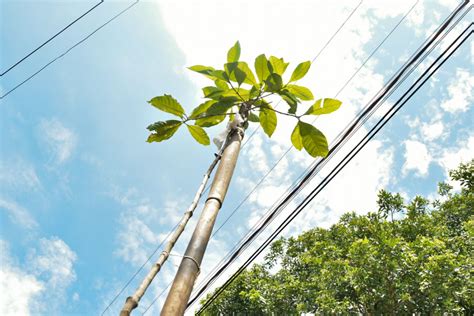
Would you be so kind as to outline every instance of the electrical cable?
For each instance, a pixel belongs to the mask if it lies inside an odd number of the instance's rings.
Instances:
[[[1,77],[13,69],[43,47],[70,27],[84,17],[95,9],[105,1],[101,0],[100,2],[96,4],[91,8],[73,21],[66,26],[57,33],[40,45],[29,53],[14,64],[11,66],[6,70],[0,74],[0,78]]]
[[[435,36],[433,39],[436,38]],[[400,77],[399,75],[398,79]],[[448,20],[448,22],[449,22],[449,21]],[[439,35],[439,34],[438,33],[438,35]],[[431,42],[432,42],[432,41],[431,40]],[[419,55],[418,56],[419,58]]]
[[[384,116],[382,119],[389,118],[383,122],[380,120],[377,124],[371,131],[372,135],[369,136],[370,131],[356,147],[361,146],[354,153],[355,148],[351,151],[315,189],[306,197],[290,215],[267,240],[247,261],[217,292],[208,300],[198,313],[198,316],[225,288],[225,287],[229,285],[270,243],[314,198],[357,154],[400,109],[405,104],[410,100],[413,96],[427,81],[452,55],[473,33],[472,29],[469,33],[443,61],[436,67],[434,71],[429,74],[414,91],[411,91],[415,85],[419,83],[427,73],[466,32],[473,26],[472,22],[466,29],[435,61],[397,102]],[[411,92],[407,99],[403,101],[403,98],[409,94]],[[350,160],[344,161],[348,156]],[[342,167],[336,170],[342,163]],[[395,106],[399,106],[394,111]],[[359,145],[364,141],[366,141],[361,145]]]
[[[33,78],[49,66],[58,60],[63,57],[76,47],[84,42],[96,33],[101,29],[110,23],[129,10],[134,6],[139,3],[140,0],[136,0],[133,3],[108,20],[75,44],[43,66],[38,70],[34,73],[8,91],[0,97],[0,100],[4,98],[27,82]]]

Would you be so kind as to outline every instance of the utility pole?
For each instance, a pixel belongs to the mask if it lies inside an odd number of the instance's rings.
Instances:
[[[210,238],[215,221],[219,211],[222,205],[233,174],[239,153],[244,132],[243,128],[239,127],[235,127],[230,133],[227,145],[222,154],[221,160],[217,170],[202,212],[182,260],[175,278],[169,293],[162,309],[161,315],[183,315],[184,313],[196,279],[199,274],[203,256]]]

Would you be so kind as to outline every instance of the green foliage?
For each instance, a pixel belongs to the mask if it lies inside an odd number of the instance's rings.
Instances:
[[[290,81],[291,82],[293,82],[298,80],[304,77],[308,71],[311,65],[311,63],[310,61],[306,61],[299,64],[295,69],[291,76]]]
[[[200,144],[206,145],[210,143],[208,135],[203,129],[217,125],[228,119],[233,121],[238,113],[244,119],[240,127],[246,129],[250,123],[258,123],[270,138],[273,134],[277,125],[277,114],[293,117],[297,120],[296,125],[291,137],[291,143],[300,151],[303,147],[312,157],[327,156],[328,148],[326,139],[322,132],[310,124],[300,121],[304,115],[317,115],[330,113],[338,109],[341,105],[340,101],[328,98],[319,100],[304,113],[298,108],[303,101],[310,101],[314,99],[313,94],[309,88],[291,83],[304,77],[310,69],[311,62],[307,61],[297,65],[288,82],[284,81],[283,76],[289,64],[284,59],[273,56],[267,58],[265,54],[257,56],[254,63],[255,73],[246,62],[240,60],[241,50],[238,40],[229,50],[227,54],[227,61],[221,69],[202,65],[195,65],[188,68],[202,75],[211,80],[211,84],[202,88],[204,101],[196,107],[187,115],[183,107],[171,95],[158,96],[149,101],[151,105],[160,110],[179,117],[182,121],[160,121],[150,125],[156,127],[148,138],[149,142],[158,142],[171,138],[181,125],[185,124],[193,138]],[[278,97],[290,107],[286,112],[278,110],[270,105],[269,97]]]
[[[209,137],[202,127],[195,125],[187,125],[188,130],[195,140],[201,144],[205,145],[209,145],[210,144],[210,140]]]
[[[260,83],[267,79],[270,74],[270,70],[271,64],[269,67],[269,62],[264,54],[260,54],[255,60],[254,67],[255,67],[256,73]]]
[[[333,112],[340,108],[342,102],[338,100],[329,98],[325,98],[324,100],[322,99],[317,100],[307,111],[305,114],[308,115],[315,115],[328,114]]]
[[[239,41],[237,41],[233,47],[229,49],[227,56],[227,62],[230,63],[236,62],[239,60],[240,56],[241,49]]]
[[[265,104],[261,106],[260,111],[259,120],[262,127],[265,133],[270,137],[271,137],[276,128],[277,124],[277,118],[276,114],[272,109],[271,105],[267,104]]]
[[[183,123],[177,120],[170,120],[162,122],[162,121],[152,124],[147,127],[148,130],[152,131],[147,140],[147,142],[159,142],[168,139],[174,135],[174,134]]]
[[[153,106],[165,112],[173,114],[179,117],[183,116],[185,112],[181,105],[179,104],[177,100],[172,97],[171,95],[165,95],[155,97],[149,101],[148,102]]]
[[[323,133],[313,126],[307,123],[300,121],[297,124],[302,144],[304,148],[311,156],[315,157],[320,156],[325,157],[328,153],[328,144],[326,138]],[[292,136],[292,142],[293,140],[293,134]]]
[[[263,262],[245,271],[204,311],[204,315],[299,315],[303,314],[330,315],[362,314],[369,315],[474,315],[474,197],[472,182],[474,170],[474,159],[449,174],[462,184],[462,191],[457,193],[447,188],[446,199],[431,209],[428,199],[418,196],[406,204],[399,194],[380,191],[378,198],[379,211],[365,215],[346,213],[330,229],[314,228],[296,237],[282,238],[273,243]],[[394,219],[390,220],[381,214],[395,213]]]

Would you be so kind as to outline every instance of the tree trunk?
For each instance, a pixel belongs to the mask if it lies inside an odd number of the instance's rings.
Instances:
[[[217,170],[207,199],[200,217],[182,260],[160,315],[183,315],[184,313],[196,279],[200,271],[200,267],[207,245],[209,241],[216,218],[224,200],[237,160],[244,132],[240,127],[232,129],[229,141],[223,152],[220,163]]]
[[[183,216],[163,251],[155,264],[132,296],[127,297],[126,301],[121,311],[120,316],[129,316],[132,310],[136,308],[140,300],[151,283],[169,256],[171,251],[184,229],[187,223],[192,216],[195,209],[204,191],[205,187],[212,172],[220,158],[220,151],[219,153],[211,164],[204,176],[200,186],[195,196],[193,201]]]

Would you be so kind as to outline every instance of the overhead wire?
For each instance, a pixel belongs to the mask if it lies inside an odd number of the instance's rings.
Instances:
[[[301,203],[298,206],[286,220],[267,239],[238,270],[233,276],[210,297],[198,312],[197,315],[201,314],[215,299],[252,261],[256,259],[261,252],[275,239],[282,230],[286,228],[289,223],[302,211],[327,184],[351,161],[380,130],[401,108],[405,104],[410,100],[413,96],[427,81],[457,50],[470,36],[474,33],[472,29],[468,33],[468,28],[472,28],[472,22],[466,29],[437,59],[410,88],[397,102],[398,108],[391,107],[391,110],[384,115],[385,121],[379,121],[373,134],[368,137],[369,133],[363,140],[364,144],[359,143],[360,147],[354,152],[355,148],[338,164],[319,186],[315,188],[307,198]],[[467,31],[468,34],[451,52],[427,77],[423,79],[423,77],[452,47]],[[409,91],[417,84],[421,81],[423,80],[413,91]],[[410,94],[404,101],[403,98],[409,94]],[[349,157],[347,161],[343,161],[348,157]],[[340,165],[340,169],[336,170]]]
[[[449,18],[448,19],[449,21]],[[458,21],[459,21],[459,20],[458,19]]]
[[[88,14],[91,12],[104,2],[104,0],[101,0],[101,1],[97,3],[77,18],[71,22],[58,32],[47,40],[34,49],[29,53],[14,64],[0,74],[0,78],[1,77],[13,69],[28,58],[35,53],[54,39],[61,34],[70,27],[83,18]]]
[[[62,53],[43,66],[38,70],[18,84],[9,90],[4,94],[0,98],[1,100],[26,83],[37,75],[52,64],[66,55],[72,50],[87,40],[100,30],[113,21],[129,10],[137,4],[138,4],[140,0],[136,0],[134,2],[108,20],[90,33],[85,37],[79,41]]]

